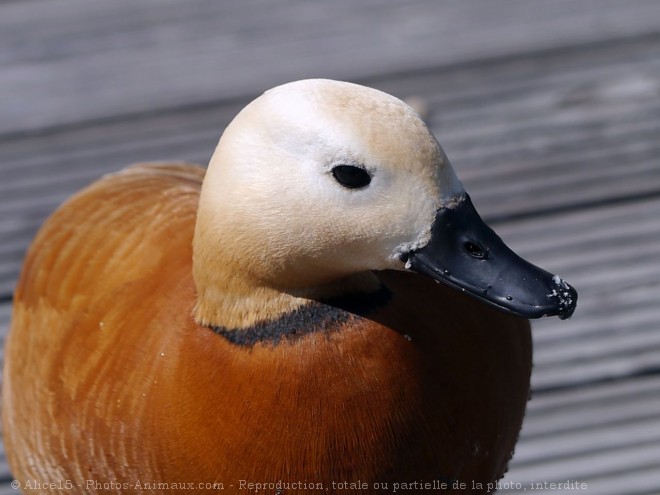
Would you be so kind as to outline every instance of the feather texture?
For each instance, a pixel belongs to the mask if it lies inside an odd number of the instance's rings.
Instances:
[[[301,481],[322,483],[334,494],[332,481],[403,482],[424,480],[492,482],[503,475],[520,429],[529,388],[531,345],[528,321],[492,309],[451,289],[417,275],[393,271],[375,272],[391,295],[385,303],[364,314],[349,308],[333,308],[343,314],[331,331],[312,332],[295,339],[239,345],[194,321],[195,289],[192,276],[192,241],[203,169],[185,164],[140,165],[100,180],[61,206],[40,230],[26,258],[17,291],[10,338],[7,346],[3,393],[5,442],[15,479],[74,480],[73,493],[102,493],[84,480],[179,483],[222,483],[229,493],[238,492],[240,480],[251,482]],[[127,484],[116,493],[137,492]]]

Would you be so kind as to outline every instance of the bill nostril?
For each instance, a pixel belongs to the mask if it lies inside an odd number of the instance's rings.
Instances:
[[[468,241],[464,243],[464,248],[469,255],[476,259],[487,259],[487,253],[486,249],[479,244],[475,242]]]

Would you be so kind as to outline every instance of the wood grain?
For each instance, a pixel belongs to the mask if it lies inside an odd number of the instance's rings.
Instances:
[[[81,0],[36,0],[4,4],[0,18],[0,65],[0,94],[13,95],[0,104],[0,135],[72,123],[241,97],[262,91],[278,83],[307,77],[360,78],[397,71],[460,64],[472,61],[629,37],[656,31],[660,25],[660,5],[652,0],[578,2],[559,0],[531,3],[521,0],[456,2],[416,0],[400,3],[387,0],[324,2],[248,0],[239,4],[201,0],[190,3],[179,0],[133,2],[120,0],[109,3],[92,3]]]
[[[658,379],[660,356],[658,292],[660,288],[660,144],[660,4],[652,0],[546,1],[531,3],[520,0],[460,2],[413,0],[404,4],[373,0],[354,6],[345,0],[324,4],[294,0],[277,4],[256,0],[232,4],[202,0],[184,4],[181,0],[98,3],[77,0],[0,2],[0,136],[0,332],[4,340],[9,320],[9,302],[24,252],[39,225],[62,200],[101,175],[139,161],[170,159],[206,163],[224,126],[248,100],[271,85],[301,77],[320,76],[356,80],[403,97],[416,96],[428,110],[427,118],[481,212],[511,246],[534,262],[568,278],[580,291],[578,310],[570,321],[545,320],[534,323],[535,355],[534,396],[507,480],[587,481],[591,495],[655,494],[660,492]],[[4,455],[0,459],[0,494],[13,492]],[[534,493],[576,493],[538,490]]]

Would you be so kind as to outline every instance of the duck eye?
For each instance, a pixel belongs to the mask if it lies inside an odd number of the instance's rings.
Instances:
[[[337,165],[332,170],[332,174],[336,181],[340,183],[343,186],[349,188],[363,188],[370,184],[371,180],[371,177],[367,171],[360,167],[348,165]]]

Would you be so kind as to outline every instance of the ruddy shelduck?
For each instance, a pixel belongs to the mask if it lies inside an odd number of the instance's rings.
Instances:
[[[16,291],[4,366],[3,417],[7,456],[18,485],[45,493],[214,493],[378,493],[393,492],[486,493],[504,473],[519,433],[529,391],[531,352],[529,319],[546,315],[571,316],[578,295],[565,281],[522,260],[481,220],[444,153],[424,123],[405,103],[380,91],[344,82],[310,79],[273,88],[248,105],[225,130],[207,170],[178,162],[137,165],[99,180],[64,203],[42,226],[27,255]]]

